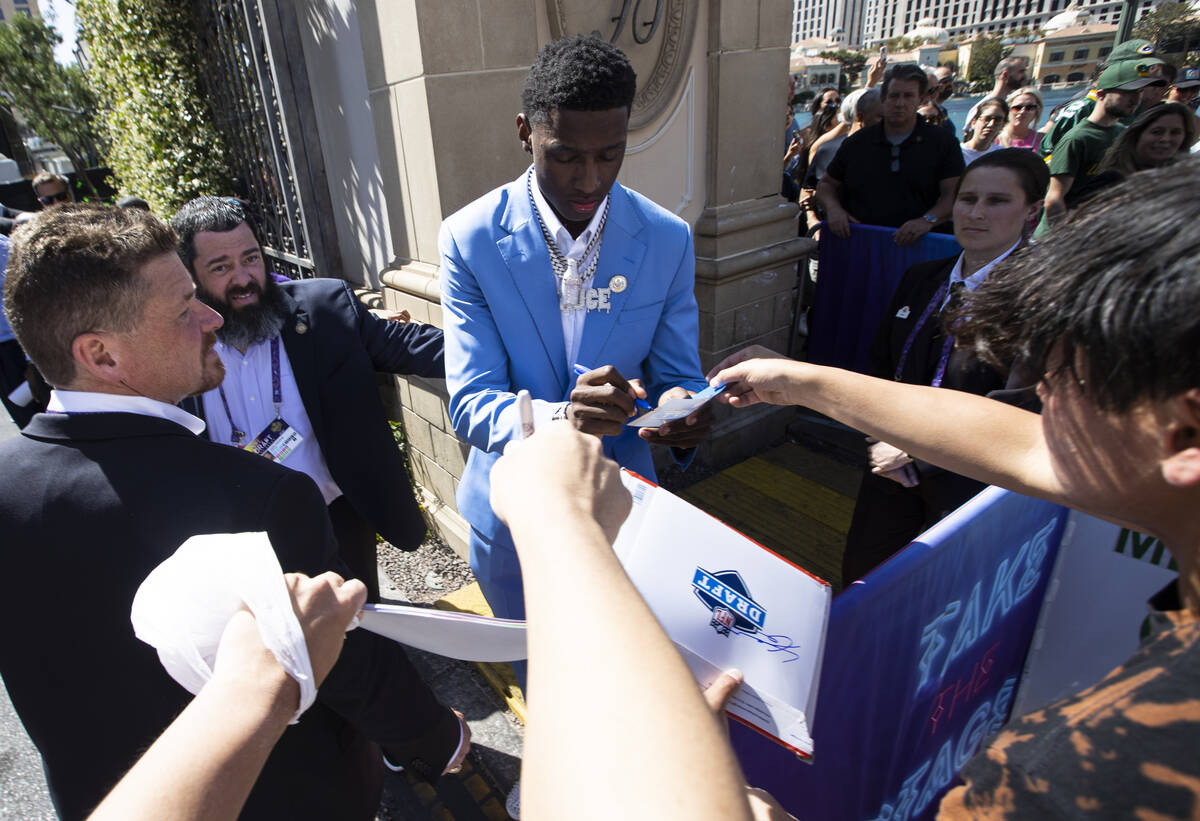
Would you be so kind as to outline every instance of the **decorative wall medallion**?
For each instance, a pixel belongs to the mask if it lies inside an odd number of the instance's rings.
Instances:
[[[692,0],[545,0],[550,28],[553,39],[575,34],[592,34],[621,48],[629,58],[638,78],[637,89],[629,124],[631,130],[645,126],[663,111],[674,96],[686,69],[698,12],[697,3]]]

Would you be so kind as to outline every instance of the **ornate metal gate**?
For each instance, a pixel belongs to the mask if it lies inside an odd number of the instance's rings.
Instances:
[[[193,0],[202,78],[210,98],[216,126],[226,142],[236,195],[250,204],[250,210],[260,218],[259,235],[271,269],[292,278],[339,275],[328,192],[296,20],[289,0]]]

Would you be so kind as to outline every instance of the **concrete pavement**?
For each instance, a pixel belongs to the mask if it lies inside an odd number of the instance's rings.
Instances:
[[[0,821],[49,821],[56,818],[45,784],[40,757],[16,715],[5,689],[0,686]],[[0,414],[0,442],[17,435],[18,429],[5,412]],[[19,629],[19,626],[10,626],[5,629]]]

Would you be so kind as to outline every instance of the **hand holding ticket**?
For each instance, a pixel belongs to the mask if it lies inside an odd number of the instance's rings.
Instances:
[[[659,427],[669,422],[685,418],[709,403],[724,390],[725,384],[711,386],[689,398],[677,398],[669,399],[657,408],[627,423],[628,425],[636,427]]]

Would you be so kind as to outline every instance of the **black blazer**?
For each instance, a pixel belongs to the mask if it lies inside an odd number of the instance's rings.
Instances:
[[[411,551],[423,541],[427,527],[415,499],[373,378],[375,371],[445,378],[442,330],[417,323],[403,324],[379,319],[366,308],[343,280],[321,278],[280,284],[290,313],[280,334],[305,407],[331,475],[358,513],[394,546]],[[203,403],[194,397],[181,406],[203,419]]]
[[[895,379],[905,343],[925,310],[943,283],[947,282],[957,260],[957,256],[917,263],[906,270],[897,286],[868,354],[869,372],[878,378]],[[939,512],[951,510],[981,490],[985,485],[921,460],[915,460],[915,466],[922,480],[916,491],[926,499],[931,509]],[[945,339],[940,310],[936,308],[917,334],[904,362],[899,382],[930,385],[935,377]],[[1007,376],[975,358],[971,352],[954,347],[948,360],[940,387],[991,396],[1005,389]]]
[[[907,269],[898,284],[868,353],[869,373],[879,378],[896,379],[895,372],[900,362],[906,340],[942,284],[947,282],[957,260],[957,256],[917,263]],[[945,339],[940,310],[936,308],[916,336],[904,364],[899,381],[911,384],[930,385],[935,376]],[[983,395],[1004,388],[1006,377],[974,357],[971,352],[955,348],[949,357],[941,387]]]
[[[21,435],[0,444],[0,528],[7,590],[0,600],[0,670],[16,710],[43,757],[52,797],[63,819],[85,817],[192,697],[163,670],[153,649],[135,638],[130,622],[131,599],[145,575],[194,534],[266,530],[285,570],[315,574],[330,569],[343,572],[322,498],[310,478],[238,449],[212,445],[171,421],[128,413],[38,414]],[[421,680],[400,646],[359,629],[349,634],[341,656],[309,711],[284,733],[251,794],[243,818],[374,818],[380,787],[378,751],[367,736],[383,744],[393,761],[413,763],[417,771],[432,776],[449,760],[458,742],[458,722]]]

